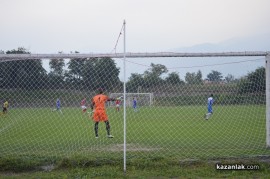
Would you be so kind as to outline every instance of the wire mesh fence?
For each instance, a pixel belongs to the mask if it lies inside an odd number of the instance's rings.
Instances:
[[[58,157],[78,156],[87,158],[121,160],[123,156],[123,123],[123,102],[126,101],[126,146],[128,159],[137,158],[143,159],[164,157],[181,159],[190,158],[207,158],[260,155],[270,154],[266,147],[266,113],[266,96],[265,92],[266,80],[264,64],[264,59],[242,60],[240,64],[231,63],[220,65],[210,65],[206,66],[198,65],[188,68],[181,68],[182,61],[178,59],[173,61],[167,58],[162,58],[156,61],[151,58],[143,60],[149,65],[142,64],[139,60],[134,63],[136,59],[127,63],[127,70],[131,68],[136,71],[131,72],[126,82],[126,98],[124,98],[123,83],[120,76],[122,72],[121,63],[123,59],[113,59],[108,57],[92,58],[55,59],[45,60],[37,59],[13,61],[4,61],[0,63],[0,93],[3,106],[0,123],[0,156],[32,156],[49,158]],[[98,139],[95,134],[96,128],[94,120],[97,106],[93,105],[93,97],[100,93],[97,89],[102,88],[107,97],[103,107],[105,117],[100,117],[98,129]],[[242,75],[235,76],[233,69],[243,70]],[[250,66],[251,61],[254,69],[250,71],[245,70],[246,65]],[[225,69],[231,73],[224,74],[217,69]],[[220,59],[214,59],[210,64],[218,64]],[[113,137],[108,139],[108,130]],[[109,126],[105,121],[109,120]],[[47,68],[44,64],[48,64]]]

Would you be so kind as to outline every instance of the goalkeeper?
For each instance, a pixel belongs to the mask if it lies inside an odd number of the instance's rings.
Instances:
[[[103,89],[100,88],[98,91],[100,93],[93,97],[92,101],[91,108],[92,109],[94,114],[93,115],[93,119],[95,123],[94,125],[95,137],[98,138],[98,128],[99,122],[104,122],[106,126],[107,133],[107,137],[109,138],[113,138],[113,137],[110,133],[110,126],[107,114],[106,113],[105,105],[107,101],[115,101],[115,99],[114,98],[110,98],[107,96],[103,94]]]

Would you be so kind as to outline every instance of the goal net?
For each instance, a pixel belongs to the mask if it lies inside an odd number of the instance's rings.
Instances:
[[[123,108],[123,99],[119,110],[114,109],[115,102],[108,102],[105,109],[108,117],[110,129],[105,123],[100,121],[97,128],[93,119],[95,113],[91,110],[92,98],[100,93],[97,89],[102,88],[107,96],[113,98],[124,96],[123,59],[106,57],[98,58],[77,58],[71,59],[32,59],[1,61],[0,66],[0,103],[8,109],[0,114],[0,157],[30,157],[54,162],[59,159],[76,157],[83,161],[93,160],[97,161],[121,161],[123,157],[124,115],[126,113],[126,144],[127,158],[131,160],[138,158],[146,160],[150,159],[165,158],[176,160],[195,158],[241,157],[246,156],[269,155],[270,151],[266,147],[266,90],[265,57],[229,57],[163,58],[132,58],[126,60],[127,77],[125,81],[126,89],[126,108]],[[134,97],[140,110],[132,110]],[[108,132],[115,137],[108,139]],[[81,106],[87,106],[86,113]],[[98,139],[94,134],[98,129]],[[15,50],[9,53],[22,53]],[[87,100],[83,104],[83,99]]]

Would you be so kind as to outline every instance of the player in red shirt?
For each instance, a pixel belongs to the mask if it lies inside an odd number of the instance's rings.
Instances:
[[[83,112],[84,114],[87,110],[86,103],[86,98],[84,98],[81,102],[82,113]]]
[[[120,106],[121,100],[118,99],[117,98],[115,103],[116,105],[116,111],[119,112],[120,110]]]

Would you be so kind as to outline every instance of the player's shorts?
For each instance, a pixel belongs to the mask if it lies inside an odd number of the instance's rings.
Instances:
[[[120,107],[120,105],[118,104],[116,104],[116,107]]]
[[[88,108],[86,106],[82,106],[80,107],[84,110]]]
[[[208,106],[208,113],[213,113],[212,106]]]
[[[7,110],[7,108],[5,107],[3,107],[3,112],[6,112]]]
[[[93,120],[96,122],[104,122],[108,120],[108,117],[105,110],[95,110],[93,116]]]

